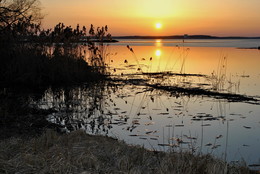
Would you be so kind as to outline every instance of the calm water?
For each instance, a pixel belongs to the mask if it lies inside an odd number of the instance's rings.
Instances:
[[[118,138],[130,144],[138,144],[150,149],[169,151],[189,150],[198,153],[209,153],[229,161],[245,160],[249,164],[260,164],[260,109],[259,105],[260,95],[260,51],[256,49],[237,49],[237,47],[256,47],[260,45],[260,40],[189,40],[185,41],[177,40],[121,40],[121,42],[113,44],[108,47],[106,60],[110,67],[112,78],[129,80],[123,83],[119,81],[111,83],[104,82],[99,84],[88,85],[67,89],[47,90],[41,100],[32,101],[32,105],[36,105],[41,108],[54,108],[59,112],[49,115],[49,120],[64,126],[64,131],[68,132],[77,129],[83,129],[92,134],[102,134]],[[220,97],[169,92],[162,90],[157,90],[142,83],[141,80],[146,80],[146,83],[168,86],[176,86],[184,88],[198,87],[207,90],[250,96],[259,101],[249,102],[244,101],[238,102],[232,102]],[[137,75],[143,72],[166,72],[181,74],[202,74],[206,76],[189,76],[185,77],[176,75],[166,76],[153,76]],[[131,51],[126,47],[128,44],[133,51]]]
[[[113,44],[116,45],[123,45],[128,44],[134,46],[149,46],[160,45],[165,47],[166,46],[174,46],[178,45],[179,46],[196,47],[239,47],[237,48],[244,47],[242,48],[258,47],[260,44],[260,39],[187,39],[183,40],[175,39],[129,39],[119,39],[120,42]]]

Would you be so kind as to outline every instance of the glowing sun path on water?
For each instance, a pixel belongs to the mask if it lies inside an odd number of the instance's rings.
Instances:
[[[158,49],[155,51],[155,55],[159,57],[160,55],[161,57],[161,51],[162,50]]]

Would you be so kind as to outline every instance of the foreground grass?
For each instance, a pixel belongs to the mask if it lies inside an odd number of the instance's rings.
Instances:
[[[141,147],[131,146],[108,137],[88,135],[81,131],[77,131],[67,135],[60,135],[53,131],[48,131],[40,137],[27,140],[15,138],[5,140],[0,143],[0,173],[79,173],[183,173],[187,174],[192,173],[230,173],[250,173],[248,168],[241,166],[232,166],[220,160],[215,159],[210,156],[197,156],[187,153],[173,153],[155,152],[149,151]]]

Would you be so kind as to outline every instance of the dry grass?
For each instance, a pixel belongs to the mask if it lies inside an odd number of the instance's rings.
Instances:
[[[250,173],[248,168],[241,166],[232,166],[220,160],[216,160],[210,156],[197,156],[187,153],[168,153],[147,151],[146,149],[139,147],[126,145],[125,143],[107,137],[97,136],[90,136],[81,131],[77,131],[67,135],[60,135],[52,131],[47,131],[45,134],[39,137],[28,140],[13,138],[0,142],[0,173],[136,173],[186,173],[184,174],[195,173],[230,173],[228,174],[237,173]]]

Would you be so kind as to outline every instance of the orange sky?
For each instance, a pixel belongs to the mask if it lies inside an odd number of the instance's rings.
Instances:
[[[88,27],[92,24],[95,26],[101,26],[108,25],[110,33],[114,36],[123,35],[149,35],[156,36],[161,35],[204,34],[222,36],[260,36],[260,0],[227,0],[223,1],[213,0],[74,0],[41,0],[43,8],[43,13],[46,15],[43,24],[43,28],[52,28],[57,23],[62,22],[68,25],[76,26],[77,24],[84,25]],[[161,29],[156,29],[154,25],[158,22],[162,24]]]

